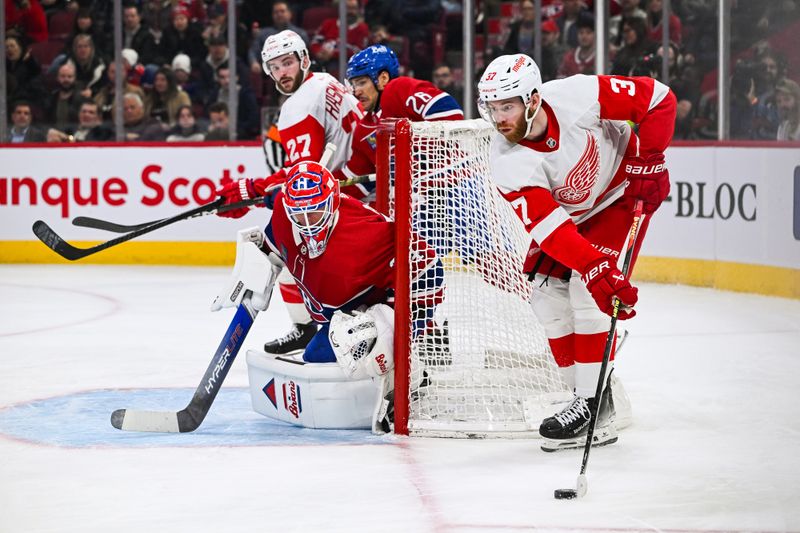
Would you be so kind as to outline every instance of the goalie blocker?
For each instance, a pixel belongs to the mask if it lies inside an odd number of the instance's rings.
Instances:
[[[389,397],[392,390],[393,378],[393,310],[386,305],[378,304],[366,309],[349,314],[337,311],[330,322],[329,339],[336,355],[338,364],[312,363],[281,357],[254,350],[247,351],[247,360],[252,404],[255,411],[269,418],[312,429],[371,429],[375,433],[382,433],[388,430],[387,413],[392,412]]]

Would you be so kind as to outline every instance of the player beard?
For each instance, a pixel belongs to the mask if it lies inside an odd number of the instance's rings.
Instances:
[[[303,72],[301,69],[293,78],[286,76],[280,79],[279,83],[281,87],[286,93],[291,94],[297,91],[302,83],[303,79]],[[288,90],[284,86],[284,82],[288,80],[293,80],[291,85]]]
[[[500,131],[509,143],[515,144],[522,140],[527,135],[528,125],[525,119],[525,115],[524,114],[518,118],[515,123],[511,124],[505,122],[498,125],[498,129],[502,127],[503,128],[511,127],[512,129],[506,132]]]

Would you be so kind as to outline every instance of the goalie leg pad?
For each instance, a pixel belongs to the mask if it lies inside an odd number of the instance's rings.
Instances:
[[[372,429],[377,404],[382,401],[385,392],[380,383],[373,379],[353,380],[347,378],[338,365],[327,363],[306,363],[275,357],[260,351],[250,350],[247,354],[248,372],[252,404],[255,411],[267,417],[298,426],[314,429]]]
[[[331,319],[329,333],[330,344],[339,364],[347,376],[356,379],[363,379],[367,377],[380,377],[390,372],[394,368],[393,352],[394,312],[388,305],[377,304],[361,312],[356,311],[352,314],[337,311]]]

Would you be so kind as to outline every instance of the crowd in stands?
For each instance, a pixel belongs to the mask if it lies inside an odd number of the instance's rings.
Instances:
[[[126,141],[171,141],[227,140],[230,62],[236,61],[237,139],[256,139],[262,132],[262,109],[281,105],[281,96],[261,69],[260,50],[268,36],[289,28],[306,40],[314,62],[312,69],[339,75],[339,6],[328,1],[236,0],[235,58],[228,47],[227,0],[124,0],[123,5],[123,120]],[[11,142],[66,142],[114,140],[116,65],[113,60],[113,2],[98,0],[8,0],[4,3],[6,26],[6,100]],[[668,81],[679,99],[676,139],[715,139],[717,135],[717,0],[671,0],[669,21],[662,20],[662,0],[611,0],[609,58],[610,74],[662,77],[662,61],[668,61]],[[800,140],[800,88],[796,82],[800,61],[794,37],[800,29],[800,0],[734,2],[731,33],[730,138],[756,140]],[[403,73],[430,80],[463,103],[461,4],[459,0],[340,0],[346,2],[347,57],[373,43],[384,43],[400,56]],[[544,81],[595,71],[595,25],[593,0],[542,0],[542,13],[537,14],[534,1],[476,0],[475,33],[475,74],[497,54],[522,52],[535,57],[537,16],[541,33],[541,68]],[[667,51],[661,48],[665,26],[670,41]]]

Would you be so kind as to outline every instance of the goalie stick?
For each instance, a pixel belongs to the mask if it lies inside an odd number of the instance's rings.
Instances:
[[[130,431],[183,433],[193,431],[198,428],[208,413],[213,402],[260,309],[266,309],[277,273],[273,273],[272,277],[264,283],[266,287],[259,285],[259,268],[268,268],[269,260],[259,251],[255,253],[258,259],[267,263],[259,266],[246,257],[247,250],[241,246],[241,242],[251,240],[244,236],[251,230],[241,230],[237,239],[237,258],[233,273],[241,275],[241,280],[235,277],[236,285],[223,293],[228,297],[220,301],[219,297],[215,300],[212,310],[228,306],[241,298],[233,319],[192,398],[188,405],[178,412],[119,409],[111,414],[111,424],[117,429]],[[335,145],[328,143],[319,163],[325,165],[329,161],[336,149]],[[265,291],[259,295],[264,302],[262,307],[253,306],[253,290],[247,286],[256,287]],[[245,246],[252,246],[252,242],[246,242]]]
[[[585,476],[600,405],[600,399],[602,394],[606,371],[610,358],[610,353],[613,345],[620,304],[619,298],[614,298],[611,322],[606,342],[595,394],[596,401],[591,411],[581,467],[575,489],[555,489],[554,494],[555,499],[572,499],[585,496],[588,490],[588,480]],[[644,220],[643,203],[640,199],[636,201],[633,219],[626,244],[626,249],[622,269],[622,274],[627,277],[640,225]]]
[[[72,224],[76,226],[103,230],[118,233],[123,233],[139,231],[151,225],[159,223],[167,219],[160,219],[133,225],[126,225],[92,217],[83,216],[79,216],[72,219]],[[374,182],[376,178],[376,174],[368,174],[370,175],[356,176],[347,180],[343,180],[340,184],[341,187],[358,184]],[[219,213],[248,206],[253,205],[250,201],[246,201],[222,206],[214,212]],[[213,213],[211,211],[203,214],[208,214]]]
[[[247,291],[231,323],[191,400],[185,408],[177,412],[118,409],[111,414],[111,424],[116,428],[121,430],[147,432],[165,432],[180,433],[191,432],[198,428],[208,413],[213,402],[258,312],[251,304],[252,291]]]

